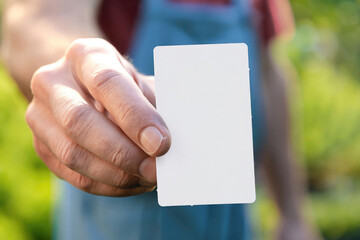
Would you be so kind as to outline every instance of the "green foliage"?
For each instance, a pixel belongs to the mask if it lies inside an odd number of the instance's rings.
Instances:
[[[321,58],[329,64],[333,69],[344,69],[355,77],[359,76],[360,70],[359,66],[360,60],[360,46],[358,43],[358,38],[360,35],[360,0],[320,0],[316,1],[308,0],[290,0],[296,17],[296,22],[298,29],[298,33],[294,43],[297,49],[301,49],[302,58],[309,59],[307,58],[317,57]],[[296,63],[298,69],[302,68],[302,60]]]
[[[322,1],[300,0],[291,1],[295,13],[297,28],[294,39],[288,44],[278,43],[275,52],[279,55],[290,59],[296,70],[296,79],[300,94],[294,101],[296,111],[301,110],[295,113],[296,131],[300,129],[301,133],[296,135],[297,148],[303,157],[308,177],[308,187],[310,191],[308,211],[309,218],[313,218],[325,239],[338,240],[360,239],[360,171],[360,83],[358,77],[360,73],[360,47],[358,40],[360,33],[360,0],[332,0]],[[267,197],[258,197],[264,236],[270,236],[274,233],[276,211]]]
[[[0,69],[0,151],[0,239],[49,239],[51,235],[50,212],[50,174],[35,153],[32,146],[32,135],[25,122],[24,115],[26,103],[14,84],[1,66]]]
[[[344,175],[355,178],[360,178],[360,163],[358,159],[360,149],[360,127],[359,123],[360,117],[360,85],[358,77],[360,73],[360,46],[357,40],[360,35],[360,1],[353,0],[335,1],[337,0],[325,1],[293,0],[292,3],[295,13],[297,25],[297,31],[294,40],[287,46],[286,51],[296,68],[299,75],[300,84],[302,95],[304,127],[303,147],[309,173],[311,188],[324,189],[337,177]]]
[[[360,84],[358,76],[360,75],[360,46],[358,39],[360,35],[360,0],[291,0],[296,18],[297,29],[295,37],[289,44],[278,44],[276,51],[278,55],[289,59],[294,66],[297,77],[299,95],[294,101],[295,117],[297,137],[296,147],[303,157],[308,176],[308,187],[311,193],[308,199],[308,217],[313,219],[326,239],[337,240],[360,239],[360,160]],[[50,176],[49,172],[36,155],[32,147],[32,137],[24,119],[26,103],[7,73],[0,66],[0,239],[51,239],[51,221]],[[263,229],[260,234],[267,240],[273,235],[276,224],[277,214],[274,206],[265,195],[260,192],[256,205],[260,215],[259,222]]]

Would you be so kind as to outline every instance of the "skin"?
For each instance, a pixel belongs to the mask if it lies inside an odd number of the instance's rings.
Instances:
[[[58,176],[71,183],[75,186],[94,194],[120,196],[140,193],[152,188],[156,182],[155,167],[155,157],[163,154],[170,148],[170,134],[164,122],[150,101],[154,99],[153,91],[148,84],[145,77],[141,75],[107,42],[101,39],[78,39],[72,43],[66,52],[64,57],[52,64],[42,67],[35,72],[31,81],[31,89],[34,96],[26,112],[26,119],[34,134],[35,148],[49,168]]]
[[[141,74],[110,44],[106,40],[92,38],[80,39],[81,36],[89,37],[98,35],[99,31],[91,19],[95,19],[97,2],[77,1],[73,8],[88,6],[83,15],[73,14],[66,14],[65,21],[60,9],[68,12],[68,4],[72,5],[73,1],[34,0],[13,2],[6,10],[2,51],[5,63],[22,91],[30,102],[26,114],[26,119],[33,133],[35,150],[44,162],[53,173],[76,187],[89,193],[112,196],[120,196],[133,195],[153,190],[156,183],[155,158],[167,152],[171,143],[171,137],[166,125],[154,107],[155,100],[153,88],[153,78]],[[39,35],[39,32],[49,32],[53,34]],[[58,59],[55,63],[47,64]]]
[[[263,49],[261,58],[262,72],[263,75],[262,80],[266,120],[266,140],[265,145],[260,155],[262,163],[260,167],[261,172],[270,193],[274,199],[280,214],[280,223],[276,235],[276,239],[283,240],[321,239],[319,235],[313,227],[307,223],[302,212],[302,206],[304,199],[305,192],[304,185],[304,178],[302,170],[296,163],[290,136],[290,117],[288,101],[288,88],[286,79],[272,57],[270,51]]]
[[[155,157],[165,154],[171,146],[171,137],[165,123],[155,109],[154,77],[141,75],[112,45],[105,41],[95,21],[100,0],[12,0],[8,6],[4,15],[1,51],[4,63],[26,98],[30,102],[25,116],[34,136],[34,147],[39,156],[54,174],[80,189],[93,194],[113,196],[122,196],[133,195],[153,190],[156,183]],[[267,111],[267,139],[263,153],[265,174],[280,212],[281,220],[277,238],[290,240],[303,239],[317,239],[311,228],[307,226],[301,213],[302,184],[295,172],[294,159],[289,138],[289,126],[286,90],[283,77],[272,59],[268,49],[263,49],[262,53],[264,80],[264,95],[267,109],[275,109],[275,111]]]

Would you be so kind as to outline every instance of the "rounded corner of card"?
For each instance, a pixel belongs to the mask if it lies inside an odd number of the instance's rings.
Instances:
[[[165,207],[168,205],[164,204],[164,203],[158,196],[158,203],[160,207]]]
[[[154,56],[157,55],[158,52],[161,47],[162,46],[156,46],[153,48],[153,52]]]
[[[245,43],[240,43],[239,45],[243,47],[247,50],[248,50],[248,45]]]
[[[250,197],[249,202],[250,204],[255,203],[256,199],[256,194],[254,193],[252,197],[251,195],[251,199]]]

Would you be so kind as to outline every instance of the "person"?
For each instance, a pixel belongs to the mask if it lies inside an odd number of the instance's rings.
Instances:
[[[293,155],[289,138],[289,122],[285,80],[272,59],[270,48],[271,39],[278,33],[292,27],[288,4],[285,0],[257,1],[257,12],[248,0],[102,0],[38,0],[24,1],[16,0],[10,2],[4,14],[1,51],[5,65],[29,102],[26,118],[34,136],[34,147],[39,156],[55,175],[64,180],[60,205],[57,210],[57,216],[54,237],[60,239],[253,239],[245,204],[162,208],[158,206],[154,189],[156,185],[155,158],[167,153],[171,145],[171,131],[156,110],[154,88],[152,50],[157,45],[245,42],[249,47],[252,104],[255,154],[258,159],[262,157],[270,185],[279,209],[281,218],[277,239],[316,239],[315,235],[304,219],[301,209],[302,190],[294,166]],[[262,30],[258,33],[254,25],[256,21]]]

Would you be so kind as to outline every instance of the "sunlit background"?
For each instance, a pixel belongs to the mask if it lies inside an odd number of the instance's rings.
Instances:
[[[293,121],[293,137],[299,162],[307,170],[307,188],[309,192],[306,202],[307,217],[317,225],[325,239],[360,240],[360,66],[360,0],[292,0],[291,2],[295,15],[297,27],[295,38],[289,43],[278,42],[274,50],[278,60],[292,79],[290,86],[291,106]],[[26,103],[4,68],[0,64],[0,239],[34,239],[38,240],[51,238],[51,210],[55,200],[51,188],[51,175],[32,148],[32,137],[24,119]],[[260,187],[254,210],[258,224],[258,234],[263,239],[270,239],[274,232],[277,218],[275,206]]]

